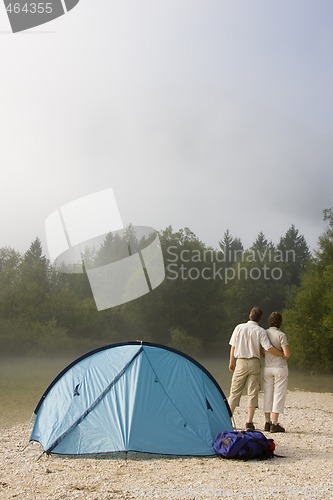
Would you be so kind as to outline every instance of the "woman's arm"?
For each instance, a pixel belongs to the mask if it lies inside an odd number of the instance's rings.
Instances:
[[[282,347],[283,353],[285,358],[288,359],[290,357],[291,353],[289,346],[290,345],[285,345],[287,346]]]

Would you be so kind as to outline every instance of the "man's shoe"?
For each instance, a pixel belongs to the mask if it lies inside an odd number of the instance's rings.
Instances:
[[[284,428],[278,423],[276,424],[271,424],[270,428],[270,432],[272,433],[281,432],[285,432],[285,428]]]
[[[253,423],[251,422],[247,422],[246,425],[246,430],[249,431],[254,431],[255,429],[255,427]]]
[[[270,422],[266,422],[264,427],[264,431],[269,432],[271,428],[272,423]]]

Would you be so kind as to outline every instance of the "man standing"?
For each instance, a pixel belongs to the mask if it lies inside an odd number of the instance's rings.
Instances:
[[[229,370],[233,372],[229,398],[228,400],[232,415],[239,404],[243,389],[247,382],[248,410],[248,420],[246,424],[246,430],[254,430],[253,418],[256,407],[258,407],[258,398],[260,383],[260,351],[261,347],[272,354],[278,356],[283,356],[283,352],[273,347],[269,339],[266,330],[262,329],[258,324],[262,317],[262,310],[257,307],[253,307],[249,314],[249,320],[245,323],[237,325],[233,332],[229,343],[231,347],[230,354]]]

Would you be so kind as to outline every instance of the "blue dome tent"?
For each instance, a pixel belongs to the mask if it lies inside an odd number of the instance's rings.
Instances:
[[[30,440],[39,442],[46,453],[67,454],[73,455],[133,451],[178,455],[215,455],[211,442],[219,432],[232,430],[230,408],[221,388],[209,372],[198,362],[181,352],[165,346],[144,342],[126,342],[103,347],[90,352],[73,362],[58,375],[44,393],[35,410],[35,420]]]

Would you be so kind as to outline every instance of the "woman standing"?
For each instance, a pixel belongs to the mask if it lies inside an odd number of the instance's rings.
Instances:
[[[290,356],[290,351],[285,333],[280,330],[282,322],[282,315],[278,312],[272,312],[268,318],[269,328],[267,332],[270,341],[273,346],[283,351],[284,357],[275,356],[265,351],[264,384],[264,409],[266,422],[264,427],[265,431],[276,432],[285,432],[285,429],[278,423],[279,414],[283,414],[288,382],[288,367],[287,360]]]

